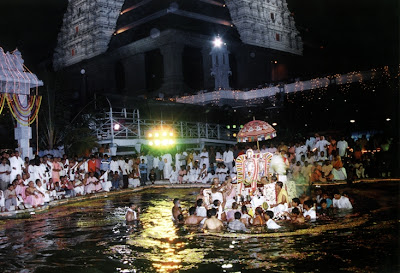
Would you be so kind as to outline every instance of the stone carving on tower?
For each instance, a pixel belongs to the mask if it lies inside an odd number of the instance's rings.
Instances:
[[[109,42],[115,30],[117,20],[120,14],[124,0],[69,0],[67,11],[64,15],[62,26],[58,36],[58,40],[53,59],[54,70],[57,70],[103,53],[107,50]]]
[[[286,0],[227,0],[226,3],[230,12],[231,17],[234,24],[238,30],[241,39],[244,43],[261,47],[269,48],[294,54],[302,55],[303,45],[300,35],[295,26],[294,20],[287,6]]]
[[[230,69],[229,60],[229,52],[225,43],[223,43],[221,39],[217,38],[214,42],[214,45],[210,53],[212,61],[211,76],[214,76],[215,80],[215,90],[230,90],[229,83],[229,76],[233,74]]]

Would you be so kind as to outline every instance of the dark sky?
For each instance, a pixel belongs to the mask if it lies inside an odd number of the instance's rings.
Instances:
[[[387,64],[398,64],[399,38],[399,13],[398,0],[382,0],[378,1],[366,0],[287,0],[289,7],[293,13],[299,30],[303,38],[305,46],[304,52],[305,60],[309,61],[311,69],[315,64],[316,70],[321,69],[318,64],[325,63],[324,72],[343,72],[358,68],[366,69]],[[13,50],[16,46],[20,49],[27,65],[34,71],[40,62],[50,57],[56,44],[57,34],[62,22],[63,14],[67,6],[68,0],[0,0],[0,46],[7,50]]]

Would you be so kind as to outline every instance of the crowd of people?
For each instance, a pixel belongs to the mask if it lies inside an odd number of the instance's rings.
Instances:
[[[315,193],[315,198],[304,194],[298,197],[290,199],[286,190],[284,183],[280,181],[270,181],[273,187],[265,185],[258,188],[257,193],[252,195],[247,198],[241,198],[236,186],[232,185],[232,180],[228,175],[225,181],[221,184],[218,178],[214,178],[212,183],[211,188],[201,188],[196,200],[188,210],[181,209],[179,198],[173,200],[172,214],[173,220],[180,224],[184,224],[190,226],[200,226],[203,230],[216,231],[220,231],[224,229],[234,232],[247,232],[251,226],[265,226],[269,229],[279,229],[284,222],[290,222],[294,224],[302,224],[308,221],[314,221],[318,219],[328,220],[332,219],[335,210],[349,210],[353,208],[352,202],[345,193],[342,194],[336,190],[332,192],[325,192],[318,188]],[[277,197],[273,200],[270,200],[262,193],[266,190],[271,191],[272,195]]]
[[[237,173],[235,163],[235,159],[251,147],[240,147],[236,145],[223,150],[215,147],[204,148],[200,151],[189,150],[173,154],[168,153],[161,155],[151,152],[128,156],[110,156],[104,149],[93,153],[90,157],[69,157],[60,149],[41,151],[32,161],[28,158],[22,159],[17,151],[13,152],[3,152],[0,167],[0,210],[4,211],[41,206],[53,200],[101,192],[141,186],[149,181],[153,183],[157,180],[167,180],[171,183],[210,183],[216,178],[224,182],[227,176],[235,181]],[[304,193],[311,182],[321,182],[368,177],[372,174],[369,168],[370,164],[376,160],[376,154],[367,152],[369,142],[363,137],[353,144],[357,146],[349,147],[349,143],[343,138],[338,141],[331,137],[325,138],[316,134],[307,140],[287,145],[282,142],[278,145],[270,144],[268,148],[263,144],[260,150],[253,146],[255,152],[278,154],[282,155],[288,179],[304,186]],[[375,148],[375,152],[387,152],[391,143],[387,141],[379,147]],[[384,170],[386,176],[390,175],[389,170]]]

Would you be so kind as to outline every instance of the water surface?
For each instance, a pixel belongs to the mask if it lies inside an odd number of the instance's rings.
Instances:
[[[18,220],[11,220],[0,222],[0,272],[87,272],[276,272],[336,272],[340,271],[367,272],[399,272],[399,184],[381,183],[380,184],[358,185],[346,189],[355,200],[354,212],[337,215],[333,221],[321,221],[301,226],[285,224],[283,230],[273,231],[256,228],[249,234],[233,234],[225,232],[221,234],[205,234],[197,229],[174,225],[171,219],[172,198],[180,198],[183,207],[189,208],[195,200],[196,189],[152,189],[130,194],[110,197],[102,200],[87,201],[55,208],[45,213],[36,215],[32,219]],[[144,209],[141,218],[142,227],[126,225],[124,219],[124,208],[130,202],[138,203]]]

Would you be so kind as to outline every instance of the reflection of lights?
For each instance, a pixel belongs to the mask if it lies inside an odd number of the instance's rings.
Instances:
[[[120,125],[121,124],[117,123],[115,124],[114,125],[114,130],[118,131],[120,129]]]
[[[271,126],[277,126],[277,123],[275,122],[271,124],[273,125]]]
[[[355,120],[351,119],[353,120],[350,120],[350,123],[355,123]]]
[[[234,266],[231,264],[224,264],[223,263],[222,268],[231,268]]]

